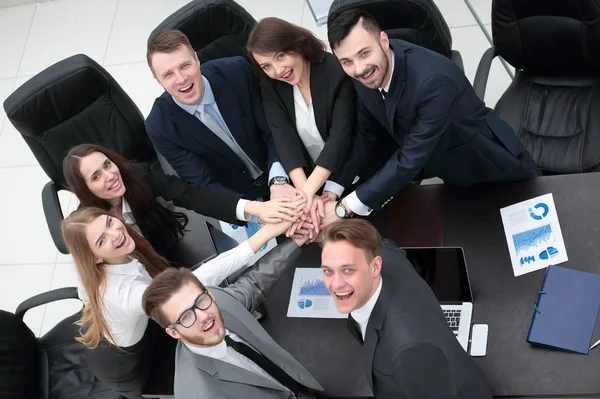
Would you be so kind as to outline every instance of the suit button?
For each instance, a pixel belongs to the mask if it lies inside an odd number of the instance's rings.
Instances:
[[[241,170],[242,175],[243,174],[247,174],[247,172],[245,170]]]

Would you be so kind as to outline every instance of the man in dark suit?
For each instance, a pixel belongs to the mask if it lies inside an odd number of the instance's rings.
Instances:
[[[406,258],[405,252],[388,239],[381,243],[381,238],[373,225],[361,218],[334,222],[324,230],[322,265],[325,284],[334,298],[337,309],[343,313],[350,313],[348,324],[350,331],[363,346],[362,360],[369,384],[377,399],[491,399],[492,395],[481,371],[463,349],[449,328],[438,301],[427,284],[418,274]]]
[[[261,101],[258,79],[242,56],[215,60],[203,64],[201,70],[199,60],[185,35],[176,29],[158,33],[148,41],[147,60],[155,78],[165,91],[155,102],[146,122],[147,131],[155,146],[182,179],[195,184],[241,194],[251,198],[267,197],[276,198],[296,196],[296,190],[289,184],[289,179],[278,159],[274,143],[266,121]]]
[[[502,120],[478,98],[462,70],[448,58],[427,49],[399,40],[389,40],[370,14],[357,9],[351,9],[331,17],[328,26],[328,36],[331,47],[346,73],[353,78],[358,98],[357,121],[359,139],[363,142],[355,150],[347,167],[347,173],[355,173],[362,164],[379,160],[368,158],[375,143],[390,134],[399,147],[381,169],[338,204],[329,204],[327,221],[336,220],[330,216],[349,217],[352,213],[367,215],[384,205],[399,191],[406,186],[420,173],[439,176],[447,183],[463,186],[492,181],[516,181],[539,175],[538,169],[530,155],[519,142],[511,127]]]

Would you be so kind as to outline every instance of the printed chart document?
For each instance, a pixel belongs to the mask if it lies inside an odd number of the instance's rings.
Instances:
[[[262,226],[261,224],[254,222],[248,222],[245,227],[220,221],[221,230],[240,244],[256,233]],[[249,263],[249,264],[253,264],[277,245],[276,239],[271,239],[256,253]]]
[[[547,194],[500,209],[501,215],[514,273],[516,277],[533,271],[545,268],[550,265],[556,265],[568,260],[567,254],[552,194]]]
[[[338,312],[334,301],[326,287],[323,280],[323,272],[321,268],[297,268],[295,271],[287,314],[288,317],[309,318],[347,318],[349,315]]]

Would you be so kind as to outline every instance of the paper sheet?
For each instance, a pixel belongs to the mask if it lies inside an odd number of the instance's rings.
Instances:
[[[220,221],[221,230],[239,243],[243,242],[253,235],[262,227],[259,223],[253,222],[248,222],[245,227]],[[249,264],[253,264],[277,245],[276,239],[271,239],[256,253]]]
[[[534,271],[545,268],[550,265],[555,265],[566,262],[568,258],[552,194],[547,194],[500,209],[503,224],[515,277]]]
[[[323,271],[319,268],[297,268],[295,272],[287,315],[288,317],[309,318],[347,318],[348,314],[343,314],[337,311],[334,300],[327,289],[323,281]]]

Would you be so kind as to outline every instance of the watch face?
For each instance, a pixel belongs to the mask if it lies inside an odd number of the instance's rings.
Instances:
[[[340,218],[345,218],[346,214],[346,212],[342,205],[341,204],[337,204],[335,210],[336,215]]]

